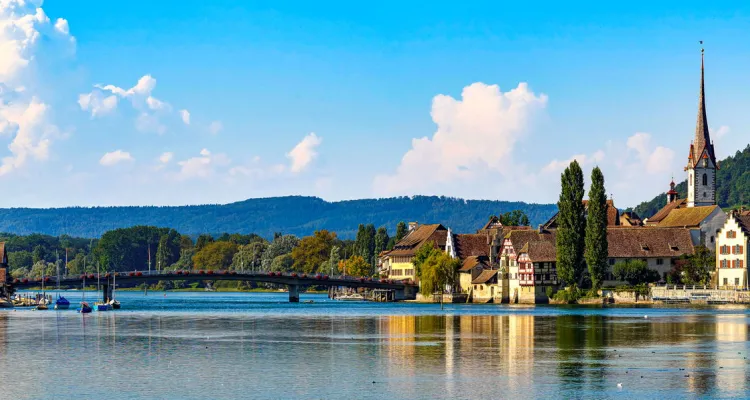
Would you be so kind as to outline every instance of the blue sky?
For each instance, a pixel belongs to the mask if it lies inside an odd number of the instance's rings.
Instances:
[[[632,206],[666,189],[672,175],[683,180],[683,167],[695,124],[700,66],[700,40],[705,40],[708,119],[721,158],[747,146],[750,52],[750,7],[743,3],[675,2],[631,2],[623,5],[496,2],[380,2],[367,5],[349,2],[151,1],[11,1],[0,9],[0,55],[8,62],[0,63],[0,140],[4,141],[0,179],[7,191],[0,206],[125,205],[223,203],[254,197],[297,194],[318,196],[331,200],[423,194],[536,202],[556,202],[561,168],[574,157],[582,162],[586,171],[599,164],[618,207]]]

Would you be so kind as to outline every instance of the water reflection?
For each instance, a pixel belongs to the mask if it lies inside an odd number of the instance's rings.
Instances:
[[[84,317],[74,313],[36,313],[25,311],[0,313],[0,369],[6,374],[0,388],[9,398],[176,398],[389,398],[626,397],[630,398],[702,396],[713,397],[748,397],[748,311],[743,309],[723,311],[717,314],[689,311],[645,318],[637,311],[624,316],[576,309],[552,316],[533,308],[484,316],[457,312],[440,315],[352,315],[315,312],[305,315],[178,313],[101,313]],[[97,386],[78,379],[82,370],[88,381],[96,377]],[[47,371],[38,380],[39,371]]]

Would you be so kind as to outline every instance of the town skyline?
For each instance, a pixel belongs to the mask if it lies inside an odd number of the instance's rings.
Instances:
[[[170,21],[157,20],[162,4],[143,14],[137,3],[94,8],[87,3],[9,1],[0,11],[0,20],[17,31],[0,36],[6,45],[0,79],[3,87],[0,124],[9,149],[2,154],[0,181],[14,188],[14,196],[0,200],[0,207],[40,207],[230,203],[249,198],[295,195],[316,196],[329,201],[409,195],[441,195],[460,198],[556,203],[561,170],[573,159],[580,161],[587,176],[595,164],[605,173],[608,193],[620,207],[633,206],[667,190],[670,179],[682,180],[686,144],[693,136],[698,100],[701,39],[706,49],[706,91],[709,127],[719,160],[748,145],[742,137],[749,122],[741,111],[750,101],[743,93],[744,46],[732,33],[748,24],[740,18],[748,11],[693,4],[680,9],[650,7],[624,16],[604,6],[570,19],[575,10],[540,10],[533,25],[521,5],[512,10],[471,4],[455,10],[440,4],[421,17],[404,18],[417,10],[403,8],[403,16],[390,20],[381,12],[363,16],[351,8],[288,6],[267,8],[224,1],[172,10]]]

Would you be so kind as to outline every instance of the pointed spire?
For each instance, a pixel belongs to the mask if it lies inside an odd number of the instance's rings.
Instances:
[[[708,126],[705,99],[704,76],[704,49],[701,47],[701,76],[699,98],[699,105],[696,128],[693,144],[694,150],[692,160],[693,163],[697,163],[701,158],[703,151],[706,150],[711,161],[716,165],[712,142],[710,138]],[[701,45],[704,43],[700,41]]]

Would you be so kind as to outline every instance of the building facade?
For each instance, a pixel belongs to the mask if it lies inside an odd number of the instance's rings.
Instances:
[[[720,288],[733,289],[748,289],[748,275],[747,271],[748,255],[748,246],[750,239],[750,215],[743,215],[737,212],[733,212],[729,216],[724,226],[719,232],[716,247],[716,268],[717,284]]]
[[[440,224],[417,225],[410,222],[410,229],[407,235],[398,242],[391,251],[382,253],[379,261],[381,265],[382,272],[386,274],[389,279],[400,280],[409,280],[415,282],[418,280],[413,261],[414,256],[419,249],[430,241],[441,251],[446,251],[447,240],[448,236],[448,230]]]

